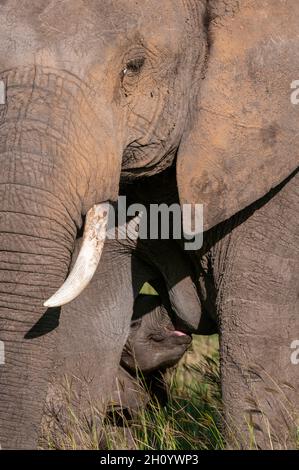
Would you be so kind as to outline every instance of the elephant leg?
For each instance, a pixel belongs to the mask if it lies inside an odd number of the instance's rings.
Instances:
[[[225,273],[218,280],[219,293],[217,301],[221,335],[221,367],[225,422],[229,445],[233,447],[255,447],[265,449],[295,448],[299,409],[299,365],[296,365],[296,352],[292,349],[299,338],[299,311],[298,278],[299,255],[298,206],[299,195],[298,188],[299,177],[297,174],[286,186],[223,239],[216,248],[219,272]]]

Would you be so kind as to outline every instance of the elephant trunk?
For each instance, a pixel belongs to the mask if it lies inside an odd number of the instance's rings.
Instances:
[[[45,215],[39,217],[29,204],[25,214],[20,214],[17,209],[8,211],[0,211],[0,335],[2,355],[0,362],[0,443],[2,448],[35,448],[42,411],[42,405],[46,396],[48,377],[51,367],[52,357],[55,344],[55,332],[59,319],[59,310],[48,310],[43,307],[43,302],[53,290],[57,289],[66,276],[71,257],[72,245],[76,231],[70,223],[67,227],[62,227],[66,222],[55,210],[49,211],[48,204],[54,207],[58,202],[47,194],[43,203]],[[7,197],[14,197],[19,200],[24,199],[24,190],[19,187],[10,187]],[[25,203],[21,209],[25,213]],[[44,195],[38,194],[39,200]]]
[[[103,159],[103,165],[98,161],[96,171],[90,158],[95,152],[100,156],[99,146],[91,130],[86,132],[88,113],[84,111],[84,100],[80,99],[80,86],[75,79],[31,68],[24,71],[10,71],[2,75],[6,86],[6,103],[0,107],[0,364],[0,448],[36,448],[43,406],[47,391],[54,353],[56,331],[59,321],[59,309],[47,309],[42,304],[63,284],[68,272],[77,232],[82,224],[82,216],[96,203],[114,198],[117,191],[117,175],[109,178],[108,163]]]

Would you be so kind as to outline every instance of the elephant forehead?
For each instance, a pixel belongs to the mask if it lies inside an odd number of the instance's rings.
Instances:
[[[147,40],[153,41],[157,47],[179,48],[180,42],[180,31],[184,30],[185,19],[182,12],[186,10],[183,0],[164,0],[162,9],[160,0],[8,0],[0,2],[0,64],[14,61],[8,65],[12,67],[25,63],[39,62],[40,56],[52,57],[53,62],[58,61],[66,63],[84,57],[88,60],[94,60],[96,53],[98,61],[106,62],[106,55],[110,54],[116,43],[123,43],[129,39],[136,37],[136,32]],[[12,59],[7,56],[12,54]],[[58,65],[54,63],[49,65]]]

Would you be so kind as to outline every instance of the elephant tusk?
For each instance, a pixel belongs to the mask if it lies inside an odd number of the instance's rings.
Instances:
[[[76,298],[87,286],[91,280],[98,266],[103,249],[107,231],[109,208],[109,203],[102,203],[93,206],[87,213],[82,245],[74,266],[66,280],[56,293],[44,303],[44,307],[58,307],[67,304]]]

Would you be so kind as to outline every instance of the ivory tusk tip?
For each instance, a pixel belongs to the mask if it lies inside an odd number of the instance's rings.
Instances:
[[[49,308],[54,308],[61,307],[66,304],[70,302],[76,298],[76,296],[75,296],[72,298],[67,298],[63,300],[60,298],[61,299],[56,299],[56,294],[54,294],[54,295],[45,302],[44,302],[43,306]]]
[[[81,292],[78,292],[76,296],[76,294],[70,295],[66,295],[62,296],[61,293],[61,289],[60,289],[55,293],[45,302],[44,302],[43,306],[50,308],[62,307],[64,305],[70,302],[76,298]]]
[[[54,298],[52,301],[52,297],[49,299],[45,302],[44,302],[43,306],[46,307],[50,308],[62,306],[58,304],[56,302],[55,304]]]
[[[60,307],[76,299],[88,285],[92,278],[96,270],[100,260],[106,236],[108,219],[109,207],[108,203],[103,203],[94,206],[88,211],[85,224],[83,242],[76,261],[72,270],[63,284],[43,305],[48,308]]]

